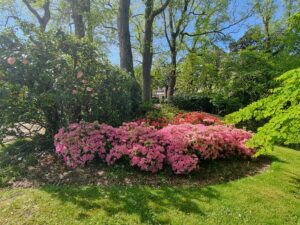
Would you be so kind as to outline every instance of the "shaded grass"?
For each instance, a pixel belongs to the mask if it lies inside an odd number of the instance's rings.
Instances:
[[[47,185],[42,187],[25,189],[21,188],[4,188],[0,190],[0,224],[179,224],[290,224],[300,224],[300,152],[285,148],[277,147],[272,155],[275,159],[270,167],[262,173],[228,182],[202,187],[185,185],[181,186],[162,185],[158,187],[136,184],[128,186],[124,185],[96,186],[81,186]]]

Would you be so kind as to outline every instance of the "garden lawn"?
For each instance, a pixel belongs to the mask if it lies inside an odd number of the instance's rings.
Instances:
[[[203,187],[173,186],[151,187],[143,185],[124,186],[117,185],[101,187],[91,186],[46,186],[38,188],[0,188],[0,224],[121,224],[198,224],[281,224],[300,224],[300,152],[286,148],[276,147],[272,163],[268,169],[259,174],[221,184]]]

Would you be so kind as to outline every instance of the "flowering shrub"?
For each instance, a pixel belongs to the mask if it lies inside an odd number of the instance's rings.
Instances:
[[[192,148],[193,143],[195,139],[195,130],[193,129],[193,125],[189,124],[184,124],[182,125],[170,125],[158,131],[157,131],[156,135],[161,136],[161,143],[166,149],[167,154],[168,162],[171,166],[173,171],[177,174],[185,174],[189,173],[196,168],[198,162],[198,158]]]
[[[106,124],[90,123],[81,123],[77,124],[72,124],[66,129],[61,129],[55,136],[56,153],[62,155],[67,165],[73,168],[82,165],[91,160],[97,155],[109,165],[113,165],[121,159],[129,162],[131,166],[135,166],[144,171],[156,172],[163,169],[164,164],[169,164],[175,174],[187,174],[196,169],[199,161],[208,159],[212,160],[220,158],[228,158],[233,156],[250,157],[256,153],[256,149],[246,147],[245,142],[251,138],[252,134],[243,130],[221,125],[206,126],[202,124],[193,124],[187,123],[176,125],[169,125],[159,130],[152,126],[142,123],[132,122],[124,124],[116,129]]]
[[[119,159],[123,157],[128,156],[130,160],[132,166],[138,166],[141,170],[155,172],[162,169],[165,156],[163,147],[159,145],[159,137],[155,133],[156,129],[151,126],[147,126],[145,123],[139,124],[135,122],[125,123],[120,127],[115,129],[118,137],[117,140],[112,143],[112,148],[106,158],[108,164],[112,165]]]
[[[101,159],[105,159],[106,155],[106,142],[112,137],[114,133],[114,129],[110,126],[106,125],[100,125],[97,123],[86,123],[82,122],[80,123],[75,123],[71,124],[65,129],[61,128],[54,138],[54,142],[56,150],[56,153],[63,156],[64,160],[69,167],[74,168],[79,165],[84,165],[88,161],[92,161],[97,153]]]
[[[218,124],[222,124],[222,121],[218,118],[210,115],[206,113],[200,112],[192,112],[190,113],[181,113],[176,116],[172,121],[171,123],[174,124],[185,124],[183,123],[198,124],[211,125]]]
[[[186,124],[180,125],[170,125],[156,132],[156,134],[161,137],[162,142],[161,143],[166,149],[168,162],[171,166],[174,172],[178,174],[185,174],[189,173],[196,168],[198,162],[198,158],[203,159],[207,159],[228,158],[234,156],[250,157],[256,153],[257,150],[246,147],[245,142],[251,138],[252,134],[243,130],[220,125],[214,126],[205,126],[201,124],[198,125]]]
[[[194,145],[194,149],[199,151],[202,159],[209,159],[213,160],[219,158],[229,158],[233,156],[251,157],[256,153],[256,149],[252,148],[249,148],[245,145],[248,140],[252,137],[251,133],[241,129],[238,129],[221,125],[213,126],[207,126],[197,125],[198,132],[197,139]]]

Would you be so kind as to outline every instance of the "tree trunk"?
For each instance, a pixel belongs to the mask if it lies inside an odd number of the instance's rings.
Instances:
[[[156,16],[163,12],[170,2],[170,0],[166,0],[164,4],[159,8],[155,10],[153,10],[154,4],[154,0],[146,0],[145,15],[145,30],[143,48],[143,60],[142,64],[143,84],[143,98],[144,102],[149,103],[151,100],[151,72],[153,53],[152,45],[153,39],[153,22]]]
[[[120,67],[126,71],[133,77],[134,77],[133,61],[132,53],[130,36],[129,23],[129,18],[130,0],[119,0],[119,6],[118,27],[119,46],[120,52]]]
[[[83,3],[82,0],[71,0],[71,4],[72,16],[75,28],[75,35],[79,38],[83,38],[85,35],[85,29],[83,17],[83,6],[82,8]]]
[[[168,97],[168,86],[166,83],[164,91],[164,95],[165,101]]]
[[[169,78],[169,82],[168,87],[169,85],[168,92],[168,102],[170,102],[174,94],[175,87],[176,83],[176,78],[177,60],[177,54],[176,47],[171,49],[171,68]],[[176,46],[176,41],[174,42],[175,46]]]
[[[142,70],[143,78],[143,98],[144,102],[150,102],[151,100],[151,76],[152,58],[152,54],[153,56],[152,49],[152,35],[153,37],[152,26],[153,20],[148,18],[148,20],[146,17],[145,25],[144,44],[143,55]]]
[[[85,10],[86,14],[87,26],[87,36],[89,41],[92,42],[93,42],[94,23],[93,22],[91,14],[91,0],[86,0]]]

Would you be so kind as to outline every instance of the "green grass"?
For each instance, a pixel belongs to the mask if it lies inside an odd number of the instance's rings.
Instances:
[[[277,147],[272,155],[274,159],[272,165],[265,171],[259,174],[238,179],[230,182],[202,187],[192,186],[168,186],[154,187],[134,184],[133,186],[115,185],[103,187],[89,186],[60,186],[48,185],[43,187],[26,189],[22,188],[0,188],[0,224],[105,224],[186,224],[256,224],[300,224],[300,152],[286,148]]]

